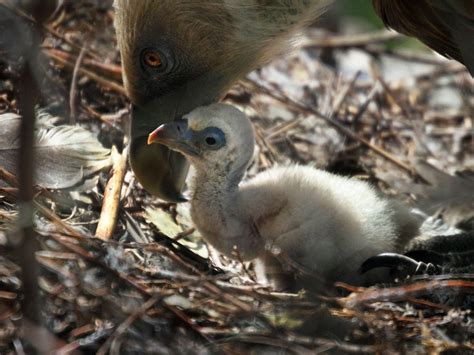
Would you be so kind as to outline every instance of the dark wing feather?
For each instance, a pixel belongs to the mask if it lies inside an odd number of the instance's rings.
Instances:
[[[376,13],[381,18],[385,25],[401,33],[417,38],[439,53],[447,57],[455,59],[464,64],[474,75],[474,1],[466,0],[373,0],[373,5]]]

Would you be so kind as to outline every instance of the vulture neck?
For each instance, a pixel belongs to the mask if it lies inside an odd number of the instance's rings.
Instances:
[[[224,255],[235,258],[236,249],[241,260],[251,260],[258,257],[263,253],[261,240],[250,229],[248,216],[239,207],[239,183],[243,177],[248,164],[243,164],[227,173],[225,165],[217,168],[197,169],[192,189],[193,193],[191,204],[191,212],[194,223],[205,239]]]
[[[239,191],[239,184],[243,178],[248,164],[246,161],[244,164],[236,164],[232,162],[226,164],[218,164],[214,167],[196,168],[196,174],[192,188],[193,192],[193,200],[205,203],[207,206],[219,204],[219,210],[223,211],[229,208],[235,200]]]

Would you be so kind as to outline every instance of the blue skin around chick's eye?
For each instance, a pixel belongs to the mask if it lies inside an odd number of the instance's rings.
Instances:
[[[199,133],[199,144],[202,148],[212,150],[218,150],[226,144],[225,134],[222,130],[216,127],[208,127]]]

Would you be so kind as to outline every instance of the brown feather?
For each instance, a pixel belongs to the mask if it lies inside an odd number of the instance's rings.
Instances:
[[[452,58],[466,65],[470,71],[474,74],[474,1],[462,0],[441,1],[437,0],[420,0],[416,1],[406,0],[373,0],[374,9],[385,25],[397,31],[410,36],[415,37],[439,53],[447,57]]]

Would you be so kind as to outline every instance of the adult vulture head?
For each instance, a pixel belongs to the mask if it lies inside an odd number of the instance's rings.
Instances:
[[[188,165],[183,156],[160,145],[147,145],[147,135],[161,124],[180,117],[194,108],[212,103],[220,99],[235,81],[284,50],[293,34],[308,22],[314,20],[329,1],[323,0],[221,0],[212,1],[195,0],[115,0],[117,37],[122,59],[125,86],[133,105],[132,114],[130,159],[132,168],[142,185],[151,193],[169,201],[182,201],[185,197],[181,193],[187,173]],[[472,69],[473,44],[472,25],[474,2],[468,0],[434,1],[373,0],[377,12],[388,25],[404,33],[418,37],[430,46],[444,54],[465,62]],[[428,26],[430,19],[436,19],[435,25]],[[472,33],[462,39],[462,33]],[[465,45],[465,49],[458,47],[460,42]]]

